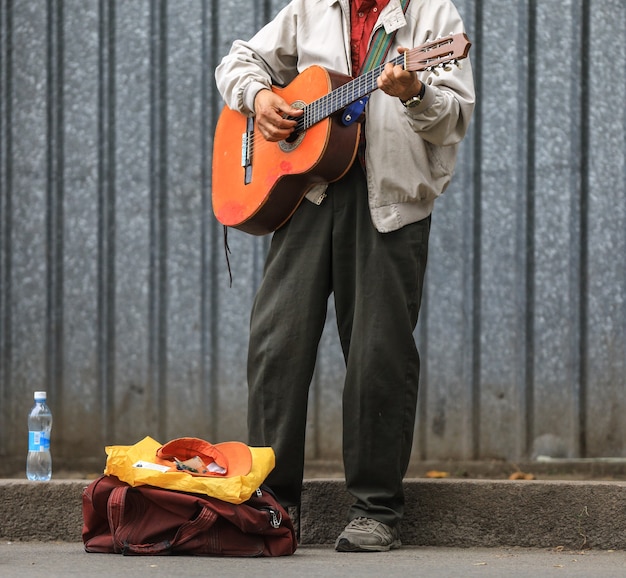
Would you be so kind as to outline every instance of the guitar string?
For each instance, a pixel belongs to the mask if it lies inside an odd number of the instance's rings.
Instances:
[[[377,88],[375,82],[385,66],[381,65],[343,85],[329,93],[305,106],[303,115],[298,118],[294,131],[300,133],[305,131],[312,126],[373,91]],[[268,141],[259,133],[255,130],[251,145],[251,153],[253,154],[255,149],[262,149],[266,145],[273,145],[277,143]],[[400,64],[405,59],[401,56],[391,61],[395,64]]]
[[[303,115],[297,119],[297,123],[293,130],[297,133],[301,133],[338,111],[378,88],[373,82],[377,78],[384,67],[380,67],[380,70],[374,69],[367,74],[343,85],[328,94],[305,106]],[[276,145],[276,142],[266,140],[259,132],[255,130],[250,144],[250,154],[254,155],[255,149],[259,154],[267,146]]]
[[[304,107],[304,114],[297,119],[297,123],[293,130],[297,133],[301,133],[321,121],[377,89],[375,81],[382,72],[386,64],[382,64],[362,75],[350,81]],[[429,52],[425,47],[419,47],[408,51],[389,61],[395,65],[403,65],[406,70],[427,70],[432,67],[415,55]],[[256,149],[259,153],[265,146],[276,145],[274,141],[267,141],[259,132],[255,131],[249,144],[251,156]],[[437,55],[437,58],[442,59],[447,55]]]

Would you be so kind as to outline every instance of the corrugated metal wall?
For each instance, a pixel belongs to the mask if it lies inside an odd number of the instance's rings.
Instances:
[[[268,241],[234,231],[229,235],[234,281],[229,289],[221,229],[213,219],[210,203],[212,130],[221,106],[213,81],[213,69],[235,37],[248,37],[287,2],[249,0],[0,0],[0,450],[4,471],[22,467],[27,445],[26,416],[34,390],[47,388],[54,413],[53,450],[57,463],[77,465],[91,457],[101,465],[104,444],[130,444],[148,434],[162,441],[186,434],[214,440],[245,439],[245,361],[249,310]],[[626,98],[626,6],[622,0],[457,0],[470,34],[479,101],[471,131],[464,144],[455,180],[435,211],[425,304],[417,333],[423,357],[423,375],[414,459],[523,459],[537,452],[563,456],[626,456]],[[309,458],[340,457],[340,410],[343,364],[331,313],[311,394]]]

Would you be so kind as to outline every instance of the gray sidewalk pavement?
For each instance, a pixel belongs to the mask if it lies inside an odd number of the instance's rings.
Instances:
[[[623,578],[626,574],[626,552],[621,551],[503,548],[406,547],[387,553],[337,553],[329,546],[301,546],[293,556],[278,558],[253,558],[147,557],[127,557],[111,554],[86,554],[81,543],[1,542],[0,547],[0,575],[4,578],[62,578],[76,576],[83,578],[106,576],[110,578],[177,577],[185,578],[214,576],[222,578],[249,576],[256,578],[299,577],[328,578],[354,576],[361,578],[382,577],[386,578],[424,576],[431,578],[514,578],[518,577],[563,578]]]

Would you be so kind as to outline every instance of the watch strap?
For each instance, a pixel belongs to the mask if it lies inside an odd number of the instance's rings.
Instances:
[[[401,100],[401,103],[407,108],[412,108],[418,106],[422,101],[424,97],[426,89],[425,83],[422,83],[421,89],[418,94],[411,97],[405,100]]]

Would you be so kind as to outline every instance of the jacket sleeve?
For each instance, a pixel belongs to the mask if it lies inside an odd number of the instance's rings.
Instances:
[[[273,84],[284,86],[295,78],[297,63],[297,17],[289,4],[279,14],[248,41],[238,40],[234,42],[228,55],[224,57],[216,69],[215,74],[217,87],[225,102],[230,108],[245,114],[253,114],[254,97],[260,89],[269,88]]]
[[[475,104],[475,96],[472,69],[470,58],[459,61],[459,66],[453,66],[449,71],[441,70],[431,71],[420,74],[420,80],[426,84],[426,91],[422,103],[417,107],[405,110],[406,117],[414,132],[418,133],[425,141],[437,146],[447,146],[459,143],[466,134]],[[451,3],[447,2],[442,5],[435,18],[437,25],[433,37],[446,36],[451,33],[464,32],[463,23],[455,7]]]

